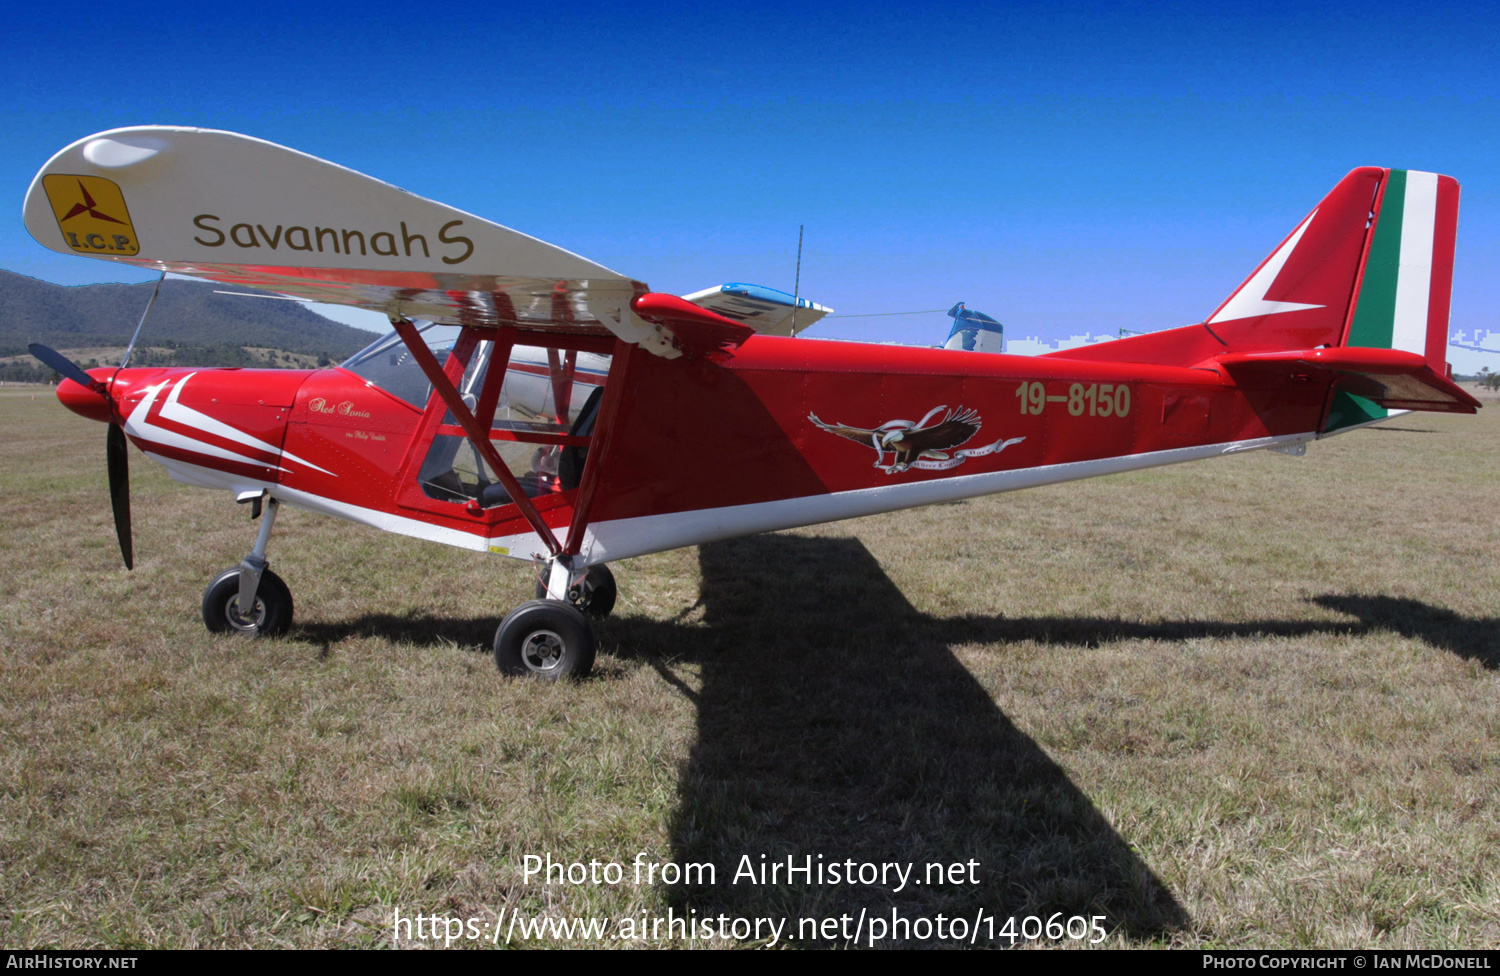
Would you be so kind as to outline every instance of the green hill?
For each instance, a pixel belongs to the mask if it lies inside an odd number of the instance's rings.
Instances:
[[[327,319],[297,302],[217,294],[218,284],[169,280],[164,285],[139,342],[144,347],[166,347],[182,352],[244,348],[272,349],[335,361],[348,357],[373,340],[373,333]],[[0,357],[25,355],[28,343],[39,342],[62,351],[126,345],[149,300],[155,283],[61,286],[0,269]]]

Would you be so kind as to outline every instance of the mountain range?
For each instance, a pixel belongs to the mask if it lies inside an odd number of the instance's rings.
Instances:
[[[278,350],[328,361],[341,361],[375,339],[371,332],[336,322],[314,312],[300,302],[220,294],[217,289],[246,290],[217,284],[170,279],[165,281],[140,338],[141,347],[166,347],[178,351],[252,347]],[[24,356],[28,344],[36,341],[62,351],[127,345],[156,283],[62,286],[0,269],[0,357]]]

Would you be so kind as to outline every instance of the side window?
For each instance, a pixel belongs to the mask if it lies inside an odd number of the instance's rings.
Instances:
[[[495,346],[488,340],[479,343],[457,388],[465,403],[484,421],[487,408],[493,409],[490,425],[493,446],[526,496],[535,497],[577,488],[588,443],[578,439],[589,437],[610,363],[609,355],[525,346],[512,347],[508,362],[492,369]],[[426,497],[452,502],[478,501],[485,509],[512,502],[508,492],[448,412],[443,419],[418,472],[418,482]]]

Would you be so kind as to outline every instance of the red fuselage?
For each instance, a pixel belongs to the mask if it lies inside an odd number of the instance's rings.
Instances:
[[[580,486],[542,493],[533,500],[548,525],[565,534],[582,493],[592,495],[584,557],[596,562],[733,534],[895,509],[1311,437],[1329,400],[1329,381],[1312,376],[1259,389],[1234,382],[1226,370],[1012,356],[802,339],[753,337],[723,360],[662,360],[619,343],[610,375],[622,381],[609,432],[591,446],[590,470]],[[417,489],[417,470],[436,436],[454,430],[439,404],[413,404],[342,368],[307,371],[228,369],[136,368],[92,373],[109,384],[113,408],[132,441],[186,483],[243,491],[266,488],[287,502],[419,537],[528,558],[541,547],[514,504],[481,507],[472,500],[435,498]],[[94,419],[109,420],[103,399],[67,381],[58,395],[71,409]]]

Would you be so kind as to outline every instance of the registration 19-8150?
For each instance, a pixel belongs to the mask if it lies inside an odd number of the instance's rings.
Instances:
[[[1072,383],[1066,395],[1048,394],[1044,383],[1040,381],[1021,382],[1017,389],[1021,415],[1040,415],[1050,403],[1065,403],[1069,414],[1076,417],[1086,414],[1091,417],[1126,417],[1131,409],[1131,392],[1127,384],[1096,384]]]

